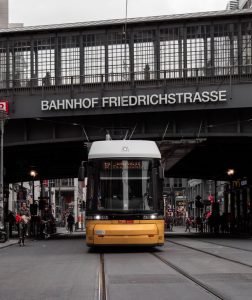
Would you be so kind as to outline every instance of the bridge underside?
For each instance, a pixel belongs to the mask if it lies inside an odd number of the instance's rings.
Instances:
[[[28,181],[33,180],[29,174],[31,170],[36,170],[38,175],[37,179],[67,178],[72,178],[77,177],[79,165],[81,161],[87,159],[87,151],[82,142],[63,142],[61,143],[51,143],[27,145],[21,145],[13,147],[6,147],[4,154],[5,168],[5,182],[15,182]]]
[[[226,173],[227,169],[231,168],[235,169],[237,178],[249,177],[251,173],[252,157],[252,138],[207,138],[209,139],[198,141],[192,143],[187,140],[169,140],[157,141],[162,152],[164,162],[166,166],[165,175],[167,177],[200,178],[223,180],[228,180]],[[65,142],[25,145],[21,145],[13,147],[5,147],[5,182],[27,181],[31,180],[29,173],[30,169],[35,169],[38,173],[38,179],[65,178],[77,177],[80,162],[87,159],[87,150],[84,145],[83,141],[70,141]]]
[[[231,168],[235,170],[235,177],[237,178],[250,177],[251,171],[252,155],[251,157],[252,145],[252,138],[210,138],[205,141],[194,145],[193,149],[173,166],[168,170],[165,171],[165,177],[172,177],[195,178],[200,178],[220,180],[230,180],[227,174],[227,170]],[[183,148],[183,140],[181,146]],[[167,156],[166,159],[170,159]]]
[[[166,177],[172,177],[222,179],[226,179],[226,169],[235,168],[237,176],[250,176],[252,145],[252,109],[231,109],[227,111],[221,110],[210,111],[159,112],[154,113],[105,115],[75,116],[61,118],[23,119],[10,120],[6,123],[4,140],[5,140],[4,162],[5,170],[5,182],[10,182],[32,180],[28,173],[32,169],[36,169],[41,179],[76,177],[80,162],[87,159],[87,150],[84,143],[105,139],[105,135],[109,132],[113,140],[126,138],[136,139],[155,140],[160,147],[166,171]]]

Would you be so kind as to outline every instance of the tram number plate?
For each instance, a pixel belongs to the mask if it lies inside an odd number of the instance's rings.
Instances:
[[[97,230],[94,232],[98,235],[105,235],[106,231],[105,233],[105,230]]]
[[[118,223],[123,224],[133,224],[134,222],[134,220],[118,220]]]

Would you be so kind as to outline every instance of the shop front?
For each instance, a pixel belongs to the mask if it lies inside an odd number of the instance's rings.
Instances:
[[[224,194],[224,211],[228,216],[228,220],[230,224],[230,232],[252,233],[252,210],[251,212],[252,204],[251,198],[252,192],[252,184],[251,179],[245,178],[230,181],[226,186],[226,190]]]

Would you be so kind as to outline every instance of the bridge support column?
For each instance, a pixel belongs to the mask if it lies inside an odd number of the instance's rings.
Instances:
[[[3,173],[3,150],[4,144],[3,146],[4,129],[4,125],[6,117],[6,112],[4,111],[0,111],[1,115],[0,114],[0,119],[1,137],[1,141],[0,166],[0,225],[4,223],[4,190]]]

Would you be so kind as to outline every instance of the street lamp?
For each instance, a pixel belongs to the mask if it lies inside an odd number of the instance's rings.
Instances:
[[[229,209],[230,209],[231,219],[234,220],[235,216],[235,198],[233,190],[233,186],[232,181],[234,173],[235,175],[235,170],[230,168],[230,169],[226,170],[228,171],[226,172],[229,177],[229,196],[230,204],[229,203],[226,203],[226,207],[225,211],[227,211],[228,213]],[[232,220],[230,223],[230,232],[231,234],[234,230],[234,223]],[[228,206],[230,205],[230,207]]]
[[[230,169],[227,170],[226,173],[229,177],[230,191],[232,187],[232,180],[234,173],[235,175],[235,170],[230,168]]]
[[[235,172],[234,169],[228,169],[227,171],[227,175],[230,176],[234,175]]]
[[[37,172],[35,170],[31,170],[30,173],[30,175],[33,179],[32,183],[33,181],[32,188],[32,192],[33,202],[32,200],[33,204],[35,203],[34,199],[35,201],[34,196],[35,196],[34,189],[34,182],[36,175],[37,177]]]

